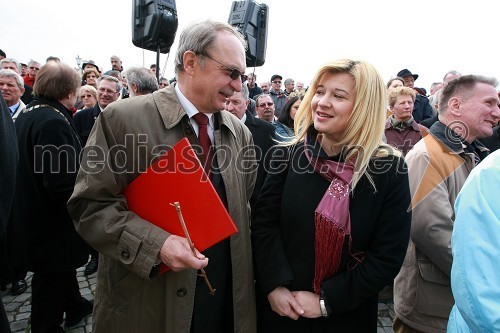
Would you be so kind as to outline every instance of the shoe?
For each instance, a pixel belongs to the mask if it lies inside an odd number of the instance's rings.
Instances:
[[[96,272],[98,268],[98,256],[94,257],[92,257],[86,266],[84,271],[84,275],[87,276],[92,274]]]
[[[15,296],[20,295],[26,291],[28,287],[28,286],[25,280],[23,278],[22,280],[16,281],[12,283],[12,288],[11,286],[10,294]]]
[[[93,312],[93,307],[94,301],[92,300],[88,300],[84,299],[84,303],[83,303],[81,312],[75,315],[67,314],[66,313],[66,318],[64,326],[64,328],[71,328],[75,326],[82,321],[82,320]]]

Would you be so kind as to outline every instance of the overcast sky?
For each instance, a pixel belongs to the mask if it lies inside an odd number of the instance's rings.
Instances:
[[[396,75],[399,70],[407,68],[420,76],[414,85],[428,89],[433,81],[441,81],[444,74],[452,68],[464,74],[472,73],[500,77],[500,59],[498,41],[498,26],[500,3],[496,0],[483,0],[460,2],[449,0],[422,0],[418,1],[384,0],[351,0],[347,1],[313,0],[304,1],[292,0],[268,0],[263,2],[269,6],[269,19],[266,58],[264,66],[256,68],[257,81],[268,80],[274,73],[308,83],[320,65],[328,61],[345,57],[365,60],[373,64],[379,70],[385,81]],[[32,58],[43,63],[48,55],[57,56],[71,65],[76,66],[75,57],[94,60],[104,70],[110,69],[109,57],[115,53],[122,58],[124,67],[149,65],[156,62],[156,53],[135,47],[132,43],[132,0],[87,0],[83,1],[65,0],[18,0],[14,1],[2,1],[0,8],[0,49],[21,62],[27,62]],[[227,22],[232,2],[228,0],[176,0],[179,26],[170,57],[161,54],[160,67],[168,78],[173,77],[173,61],[180,31],[191,22],[206,18]]]

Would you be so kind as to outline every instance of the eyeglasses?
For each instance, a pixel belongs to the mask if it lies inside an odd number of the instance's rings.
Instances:
[[[248,76],[244,74],[241,73],[238,69],[229,67],[214,59],[207,54],[203,53],[202,55],[219,64],[223,67],[223,69],[228,71],[229,73],[230,71],[229,77],[233,80],[235,80],[239,78],[241,79],[241,82],[245,82],[248,78]]]
[[[105,93],[111,95],[118,94],[119,92],[103,88],[99,88],[98,91],[103,94]]]
[[[263,108],[267,106],[268,107],[270,107],[274,105],[274,103],[272,102],[266,102],[268,103],[263,103],[256,105],[259,107]]]
[[[81,95],[80,97],[81,99],[93,97],[93,95],[89,94],[84,94],[86,95]]]
[[[36,67],[30,66],[29,68],[32,70],[37,70],[37,71],[41,69]]]
[[[280,84],[283,82],[281,81],[272,81],[272,83],[276,84]]]

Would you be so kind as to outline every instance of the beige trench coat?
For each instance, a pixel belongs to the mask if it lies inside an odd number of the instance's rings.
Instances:
[[[123,191],[131,181],[147,168],[165,145],[173,145],[186,135],[192,143],[197,143],[197,139],[189,123],[188,117],[178,101],[173,86],[149,95],[131,98],[113,103],[98,117],[88,140],[73,194],[68,204],[69,211],[81,236],[94,248],[101,253],[98,274],[93,321],[93,332],[149,332],[189,333],[193,307],[196,275],[196,270],[187,270],[177,273],[171,271],[157,277],[152,271],[161,247],[169,234],[129,211]],[[239,231],[230,238],[233,284],[234,332],[256,332],[256,322],[250,233],[250,210],[248,202],[253,190],[256,176],[256,164],[251,134],[242,122],[228,112],[223,111],[217,114],[220,126],[214,134],[217,151],[216,156],[219,166],[229,162],[230,168],[220,167],[227,195],[229,212]],[[88,152],[89,146],[97,146],[93,152]],[[210,212],[206,219],[210,222]]]

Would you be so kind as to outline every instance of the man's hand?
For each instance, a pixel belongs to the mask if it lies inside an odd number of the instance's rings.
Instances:
[[[206,267],[208,264],[208,259],[196,249],[196,256],[194,256],[186,238],[174,235],[170,235],[164,243],[160,251],[160,257],[161,261],[175,272],[178,272],[188,268],[199,269]]]
[[[271,306],[272,310],[279,314],[281,316],[286,316],[296,321],[304,312],[304,311],[299,304],[295,299],[290,291],[285,287],[280,286],[275,289],[267,296]]]
[[[320,299],[319,295],[311,292],[305,291],[293,291],[291,293],[295,299],[304,311],[302,316],[308,318],[317,318],[322,316],[320,305],[319,301]]]

